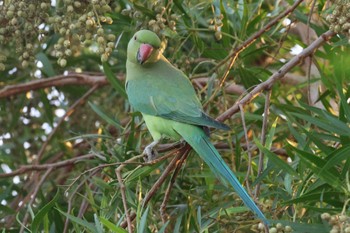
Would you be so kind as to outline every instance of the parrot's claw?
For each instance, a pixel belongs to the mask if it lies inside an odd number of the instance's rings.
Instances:
[[[152,162],[158,155],[157,151],[152,148],[148,147],[146,147],[143,152],[145,162]]]
[[[146,146],[142,154],[144,155],[144,158],[145,162],[151,162],[158,156],[158,152],[153,148],[158,144],[159,141],[155,141],[150,144]]]

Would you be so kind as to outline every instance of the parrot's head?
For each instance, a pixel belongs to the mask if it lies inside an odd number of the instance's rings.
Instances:
[[[136,32],[129,42],[127,52],[128,60],[134,63],[138,63],[142,65],[145,63],[153,63],[158,61],[162,52],[161,49],[161,41],[157,35],[153,32],[148,30],[139,30],[141,31]]]

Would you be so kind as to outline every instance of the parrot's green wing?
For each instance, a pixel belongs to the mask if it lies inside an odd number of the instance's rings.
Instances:
[[[190,82],[186,76],[179,70],[173,67],[163,56],[160,61],[155,64],[152,64],[152,69],[150,69],[145,65],[141,67],[130,62],[126,63],[129,67],[128,71],[128,80],[126,84],[126,90],[128,94],[130,103],[136,110],[149,115],[159,116],[168,119],[184,123],[221,129],[228,130],[228,126],[211,118],[203,112],[202,107]]]

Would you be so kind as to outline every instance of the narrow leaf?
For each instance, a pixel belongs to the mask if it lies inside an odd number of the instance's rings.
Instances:
[[[104,233],[104,231],[97,215],[96,214],[95,212],[94,217],[95,224],[97,231],[97,233]]]
[[[51,209],[52,209],[56,202],[59,196],[59,191],[58,189],[55,195],[52,200],[48,202],[45,206],[41,208],[35,216],[31,225],[31,228],[32,232],[38,232],[40,226],[44,218]]]
[[[50,61],[45,53],[41,52],[40,51],[37,55],[36,53],[36,59],[42,63],[43,64],[42,71],[49,77],[55,76],[56,74]]]
[[[105,226],[111,231],[115,233],[127,233],[127,231],[123,228],[117,226],[113,223],[102,217],[100,217],[100,222]]]
[[[149,206],[147,206],[147,207],[141,218],[141,220],[139,224],[138,231],[139,232],[146,232],[147,223],[147,219],[149,210]]]
[[[87,222],[87,221],[80,218],[74,216],[70,214],[66,213],[63,211],[57,208],[58,211],[65,216],[70,220],[73,222],[74,222],[84,227],[90,231],[93,232],[97,232],[97,230],[95,226],[94,225],[94,224]]]
[[[124,129],[123,128],[120,124],[120,123],[116,121],[106,114],[96,105],[90,102],[88,102],[90,106],[93,110],[96,113],[104,120],[108,123],[120,129]]]
[[[127,97],[124,86],[120,80],[116,78],[115,74],[112,71],[108,63],[105,62],[101,65],[103,65],[103,69],[106,76],[106,77],[114,88],[116,90],[125,98],[127,98]]]
[[[274,153],[270,151],[263,146],[262,147],[261,143],[256,139],[254,140],[257,147],[268,157],[270,161],[283,170],[288,173],[295,176],[299,176],[297,172],[286,162],[281,159]]]

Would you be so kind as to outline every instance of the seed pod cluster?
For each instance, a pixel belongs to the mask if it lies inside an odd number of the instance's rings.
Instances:
[[[64,0],[62,11],[55,16],[50,17],[50,22],[55,30],[55,31],[60,37],[54,46],[53,55],[57,57],[57,63],[62,67],[66,66],[68,57],[79,53],[81,46],[89,46],[97,42],[97,51],[101,56],[101,61],[107,61],[114,47],[114,43],[116,39],[115,35],[107,33],[103,27],[103,24],[111,24],[113,21],[111,17],[105,15],[106,13],[110,13],[112,9],[109,5],[110,0],[100,0],[102,1],[94,0],[84,1]]]
[[[321,219],[324,221],[328,222],[331,226],[332,227],[330,231],[330,233],[350,233],[350,217],[344,214],[336,215],[332,215],[328,213],[322,213],[321,215]]]
[[[206,22],[209,24],[208,28],[209,30],[214,32],[215,39],[218,41],[222,39],[222,34],[221,29],[223,25],[223,23],[222,21],[224,17],[223,14],[220,14],[209,20]]]
[[[22,67],[26,68],[34,62],[35,49],[39,49],[34,45],[40,44],[44,44],[46,35],[53,30],[58,35],[58,39],[54,45],[52,51],[52,55],[57,57],[57,63],[62,67],[67,66],[67,58],[78,54],[81,50],[81,46],[88,46],[92,44],[97,44],[97,51],[101,56],[101,61],[106,61],[113,50],[116,36],[102,27],[105,24],[110,24],[113,22],[112,18],[105,15],[113,11],[110,5],[110,0],[88,0],[84,1],[72,0],[64,0],[57,2],[57,6],[52,6],[50,0],[35,0],[31,1],[19,0],[13,0],[11,1],[4,1],[0,8],[0,21],[1,25],[0,32],[0,71],[5,70],[5,64],[8,58],[11,53],[10,48],[16,48],[16,52],[19,53],[18,59]]]
[[[122,10],[122,14],[131,18],[136,19],[136,26],[140,28],[148,28],[148,29],[153,31],[158,34],[161,30],[169,29],[175,32],[176,30],[176,22],[178,21],[179,17],[178,15],[170,12],[162,5],[162,1],[156,1],[147,3],[152,5],[146,7],[149,9],[154,13],[154,17],[150,17],[144,14],[140,11],[136,9],[131,8],[127,8]]]
[[[0,5],[0,21],[1,25],[0,32],[0,72],[6,69],[5,63],[10,53],[9,48],[14,47],[19,55],[19,61],[24,68],[28,67],[35,59],[34,56],[34,45],[38,40],[42,40],[48,31],[40,25],[46,25],[49,17],[47,12],[51,7],[50,0],[36,1],[12,0],[14,1],[2,1],[3,4]]]
[[[349,44],[350,42],[350,1],[344,0],[338,0],[334,3],[335,5],[333,12],[327,16],[326,19],[330,24],[329,29],[334,32],[344,34],[349,38]]]
[[[285,226],[281,223],[277,223],[275,226],[269,228],[269,232],[272,233],[286,233],[293,232],[293,230],[291,226]],[[265,233],[265,225],[261,223],[257,224],[254,224],[252,227],[252,229],[254,232]]]

